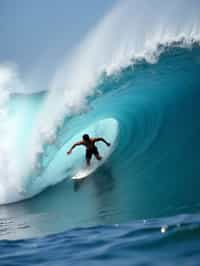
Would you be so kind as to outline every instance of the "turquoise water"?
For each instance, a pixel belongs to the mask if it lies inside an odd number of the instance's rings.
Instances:
[[[21,179],[13,175],[15,183],[4,182],[2,171],[1,184],[0,231],[1,265],[67,265],[101,265],[105,263],[112,265],[199,265],[200,205],[200,160],[200,125],[199,121],[200,109],[199,105],[200,93],[200,48],[196,43],[189,49],[174,44],[165,48],[158,61],[151,64],[144,61],[140,61],[110,76],[103,73],[96,88],[97,94],[89,96],[87,108],[83,112],[65,117],[51,142],[47,142],[37,154],[37,164]],[[18,140],[15,150],[17,162],[21,160],[21,167],[27,166],[29,151],[34,150],[36,142],[31,141],[34,136],[33,132],[44,105],[47,93],[26,95],[12,95],[9,104],[10,125],[18,125],[15,135]],[[83,132],[103,136],[111,142],[111,154],[97,170],[81,182],[73,181],[72,177],[84,163],[84,150],[78,147],[72,156],[67,156],[66,152],[74,141],[79,140]],[[107,147],[102,145],[98,148],[104,157],[108,151]]]
[[[1,207],[2,215],[2,220],[10,221],[11,227],[6,222],[2,227],[2,238],[25,238],[39,236],[62,231],[67,228],[111,224],[126,223],[136,219],[149,219],[161,217],[166,217],[198,212],[200,202],[199,189],[200,182],[199,176],[200,166],[199,162],[200,148],[199,136],[200,132],[199,115],[199,94],[200,80],[199,76],[200,64],[200,50],[198,45],[194,45],[192,49],[179,48],[175,46],[167,47],[156,64],[149,64],[141,60],[133,67],[131,66],[111,76],[102,75],[97,90],[102,93],[91,97],[89,101],[88,109],[79,115],[67,118],[59,129],[55,140],[50,144],[46,144],[44,151],[39,157],[40,166],[25,178],[19,191],[20,198],[32,198],[21,202]],[[80,165],[84,163],[84,150],[78,147],[73,156],[66,156],[66,151],[75,139],[79,140],[82,132],[96,134],[100,134],[109,139],[113,146],[112,154],[99,169],[81,182],[74,182],[71,178]],[[22,128],[22,132],[26,135],[32,130],[37,114],[36,110],[40,110],[46,95],[41,93],[37,95],[24,96],[21,98],[14,96],[11,102],[14,111],[20,106],[28,111],[21,124],[27,128]],[[24,137],[24,151],[29,144],[28,138]],[[30,121],[25,118],[32,116],[32,125],[27,126]],[[113,127],[112,120],[118,124],[117,131]],[[99,146],[100,151],[104,153],[105,146]],[[105,123],[99,129],[98,128],[99,123]]]

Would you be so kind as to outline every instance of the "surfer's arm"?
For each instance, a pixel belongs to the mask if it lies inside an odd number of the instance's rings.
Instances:
[[[99,137],[101,138],[96,138],[92,140],[95,142],[102,141],[103,142],[108,146],[112,145],[111,144],[105,140],[106,139]]]
[[[72,150],[77,146],[83,145],[85,144],[81,141],[79,142],[78,142],[72,145],[72,146],[67,152],[68,155],[71,154]]]

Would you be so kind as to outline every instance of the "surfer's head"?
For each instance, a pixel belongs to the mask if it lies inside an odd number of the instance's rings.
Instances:
[[[84,141],[89,141],[90,139],[89,135],[88,134],[84,134],[82,137]]]

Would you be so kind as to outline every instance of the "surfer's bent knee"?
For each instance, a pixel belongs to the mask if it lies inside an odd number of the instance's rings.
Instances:
[[[96,155],[95,155],[97,160],[102,160],[102,157],[98,154]]]

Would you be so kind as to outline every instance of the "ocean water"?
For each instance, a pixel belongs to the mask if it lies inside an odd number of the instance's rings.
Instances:
[[[163,219],[139,220],[130,224],[122,225],[101,226],[86,228],[78,228],[57,234],[35,239],[10,241],[6,240],[2,240],[0,244],[2,252],[0,260],[1,265],[95,265],[100,265],[104,264],[115,265],[199,265],[199,234],[200,230],[199,219],[199,215],[181,215]]]
[[[178,1],[176,7],[165,5],[164,19],[162,13],[148,25],[145,17],[138,16],[133,19],[129,12],[136,2],[127,1],[127,5],[122,3],[112,10],[74,52],[55,75],[48,90],[43,90],[39,93],[32,91],[27,94],[21,88],[21,82],[10,68],[0,68],[0,120],[1,149],[0,162],[0,245],[1,249],[0,265],[101,265],[105,263],[112,265],[200,265],[200,218],[199,214],[200,202],[200,121],[200,75],[199,16],[195,0],[190,3]],[[100,152],[105,159],[104,163],[84,180],[75,181],[71,178],[84,166],[84,149],[80,147],[73,151],[72,155],[67,156],[66,152],[74,142],[80,140],[83,133],[105,137],[111,144],[110,149],[103,144],[97,144]],[[116,43],[117,35],[112,33],[115,26],[121,33],[121,41]],[[136,10],[147,14],[153,8],[146,3],[146,9]],[[176,12],[185,12],[187,7],[188,14],[179,18],[175,17]],[[134,22],[135,28],[130,27]],[[109,150],[109,157],[105,157]],[[96,163],[94,158],[92,164]]]
[[[40,156],[41,165],[34,175],[29,177],[30,182],[18,193],[23,197],[32,196],[32,189],[41,186],[50,179],[50,187],[30,199],[8,205],[1,205],[1,222],[0,243],[2,252],[0,258],[1,265],[66,265],[101,265],[107,263],[114,265],[199,265],[200,255],[199,243],[200,225],[199,210],[200,202],[199,185],[200,166],[199,162],[200,144],[199,137],[200,133],[199,114],[200,80],[199,76],[200,64],[200,47],[194,44],[190,49],[171,46],[166,48],[156,64],[149,64],[142,61],[110,77],[103,76],[98,88],[104,95],[90,98],[90,109],[72,119],[67,119],[58,132],[59,141],[46,147],[45,155]],[[80,134],[87,123],[87,132],[105,134],[114,146],[112,154],[99,169],[82,181],[75,182],[71,179],[73,167],[77,167],[77,159],[80,163],[84,158],[82,148],[76,150],[74,157],[68,157],[64,154],[71,144],[65,133],[71,130],[72,140],[80,138]],[[35,104],[46,96],[41,94],[34,96],[26,96],[25,99],[12,98],[14,109],[25,102],[31,100]],[[44,171],[42,178],[35,175]],[[113,121],[117,121],[118,127],[114,127]],[[56,186],[53,182],[59,182]]]

